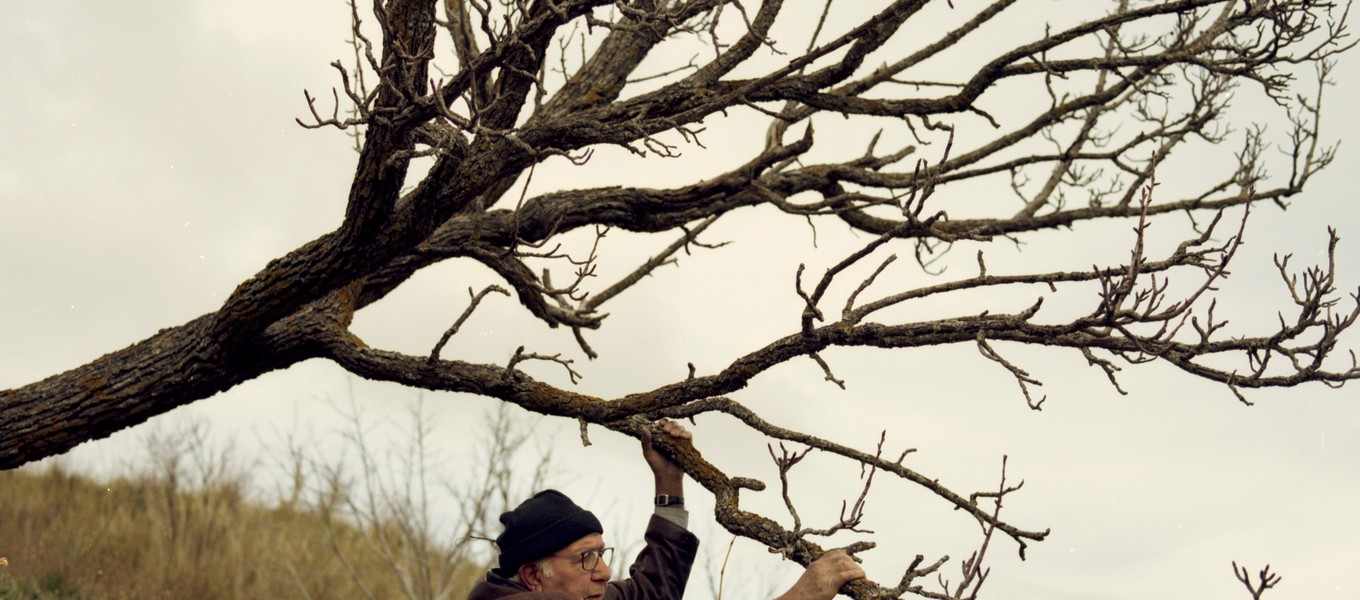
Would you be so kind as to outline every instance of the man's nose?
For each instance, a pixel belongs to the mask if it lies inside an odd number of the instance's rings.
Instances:
[[[602,561],[601,561],[594,570],[590,572],[592,581],[610,581],[610,567]]]

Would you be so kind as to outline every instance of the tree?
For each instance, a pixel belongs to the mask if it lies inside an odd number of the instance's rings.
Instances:
[[[1340,307],[1332,260],[1300,271],[1281,258],[1279,267],[1296,305],[1273,328],[1231,329],[1215,313],[1214,293],[1242,241],[1242,221],[1252,205],[1289,200],[1334,156],[1319,138],[1320,91],[1301,90],[1295,76],[1314,66],[1319,84],[1344,44],[1345,13],[1329,2],[1200,0],[1098,3],[1016,43],[997,46],[1000,21],[1013,22],[1023,3],[1000,0],[978,9],[922,0],[865,5],[829,2],[815,20],[799,18],[781,2],[444,2],[392,0],[353,18],[357,65],[336,64],[340,88],[330,99],[307,97],[311,125],[353,131],[359,155],[341,226],[279,258],[239,286],[218,310],[49,379],[0,393],[0,466],[11,467],[61,451],[303,360],[322,357],[360,376],[424,388],[479,393],[537,411],[637,435],[647,418],[726,412],[767,436],[824,450],[918,484],[1021,546],[1045,536],[1002,521],[979,497],[952,491],[896,461],[772,425],[729,396],[763,372],[808,357],[838,385],[830,353],[840,347],[919,348],[968,343],[1012,374],[1034,409],[1036,379],[1001,351],[1020,344],[1076,351],[1116,385],[1125,365],[1159,362],[1224,385],[1245,401],[1245,389],[1317,382],[1340,385],[1360,371],[1327,359],[1358,312]],[[572,333],[587,357],[591,332],[609,324],[601,307],[686,251],[708,251],[704,231],[749,207],[867,234],[866,244],[821,274],[799,272],[797,291],[805,306],[798,328],[718,370],[615,399],[593,397],[524,373],[527,361],[554,361],[575,379],[570,359],[521,348],[503,366],[455,360],[459,328],[490,293],[512,294],[539,323]],[[423,268],[447,261],[475,261],[504,283],[472,294],[467,309],[426,356],[372,349],[348,329],[356,312],[381,300]],[[1136,234],[1124,264],[1055,270],[1039,263],[995,275],[979,249],[1050,240],[1041,234],[1113,219],[1132,224]],[[535,170],[609,159],[619,147],[659,170],[659,158],[713,152],[730,161],[721,171],[669,187],[574,187],[528,194]],[[738,507],[739,492],[762,484],[724,473],[689,448],[673,449],[691,475],[716,495],[720,523],[806,564],[821,551],[799,521],[791,528]],[[592,286],[599,255],[560,252],[558,242],[581,231],[602,239],[609,229],[667,236],[667,244],[610,285]],[[1286,113],[1283,160],[1274,157],[1269,129],[1228,130],[1230,98],[1263,94]],[[911,250],[919,271],[931,272],[947,254],[976,251],[976,275],[936,279],[920,288],[883,282],[902,267],[881,253],[898,246]],[[1154,187],[1177,163],[1231,142],[1236,163],[1214,179]],[[899,308],[931,297],[982,299],[990,308],[936,320],[912,321]],[[928,592],[915,581],[940,566],[915,564],[899,587],[865,583],[851,590],[856,596]],[[1185,215],[1192,229],[1183,243],[1159,251],[1147,226]],[[981,58],[964,74],[936,71],[945,56],[966,51]],[[714,122],[750,139],[704,148]],[[796,451],[774,456],[782,470],[798,462]],[[1026,306],[991,293],[1021,289]],[[835,528],[855,528],[853,511]]]

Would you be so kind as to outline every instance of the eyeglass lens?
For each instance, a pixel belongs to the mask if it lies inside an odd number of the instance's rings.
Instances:
[[[604,565],[608,565],[612,557],[613,548],[606,548],[602,550],[585,551],[581,555],[581,564],[583,569],[587,571],[594,571],[602,561]]]

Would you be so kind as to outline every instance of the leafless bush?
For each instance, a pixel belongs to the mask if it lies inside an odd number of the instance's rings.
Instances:
[[[514,408],[502,404],[489,411],[478,428],[476,454],[469,460],[451,461],[435,449],[436,424],[423,399],[415,402],[403,422],[384,428],[362,413],[352,398],[345,412],[344,444],[339,454],[321,455],[310,449],[293,434],[283,438],[284,469],[292,485],[281,490],[280,501],[283,506],[303,506],[323,517],[329,537],[326,543],[367,599],[381,597],[365,587],[358,564],[378,564],[400,582],[400,596],[409,600],[441,600],[461,598],[494,558],[494,537],[499,515],[545,484],[553,467],[548,453],[532,447],[532,422],[513,415]],[[290,567],[290,574],[305,591],[307,574]],[[341,537],[357,533],[362,544],[342,543]],[[368,556],[355,556],[357,548]]]

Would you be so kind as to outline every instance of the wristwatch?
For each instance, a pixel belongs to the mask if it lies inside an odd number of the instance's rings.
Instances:
[[[684,507],[684,500],[683,496],[673,495],[659,495],[655,497],[655,506],[659,507],[668,506],[675,506]]]

